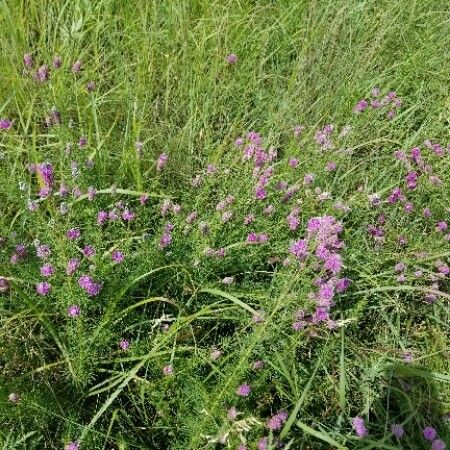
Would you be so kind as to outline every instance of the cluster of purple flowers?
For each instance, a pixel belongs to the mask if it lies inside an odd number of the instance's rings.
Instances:
[[[274,415],[269,419],[268,420],[266,424],[267,428],[268,428],[273,431],[280,430],[283,425],[287,419],[288,418],[288,414],[287,412],[283,410]]]
[[[345,244],[338,238],[343,229],[342,224],[332,216],[313,217],[308,221],[307,228],[307,234],[305,238],[296,241],[290,246],[289,251],[296,259],[301,261],[310,256],[314,257],[316,263],[312,265],[320,271],[320,275],[315,282],[318,288],[318,292],[310,294],[310,298],[314,300],[316,305],[315,311],[309,319],[310,322],[315,323],[326,322],[331,329],[336,325],[330,318],[330,309],[334,304],[333,300],[336,293],[343,293],[348,287],[351,281],[346,278],[337,278],[343,268],[343,261],[339,252]],[[306,324],[302,313],[301,317],[297,316],[293,328],[297,330],[303,328]]]
[[[369,105],[373,109],[387,108],[389,109],[386,115],[387,118],[390,119],[394,118],[396,113],[396,109],[400,108],[402,103],[402,99],[397,96],[396,92],[390,91],[385,97],[380,100],[379,98],[381,94],[381,92],[379,88],[376,87],[372,89],[370,103],[368,100],[364,99],[359,100],[356,104],[353,111],[356,113],[361,113],[369,108]]]
[[[94,280],[89,276],[84,274],[85,275],[80,276],[80,277],[78,281],[79,286],[87,293],[87,295],[91,297],[99,294],[102,288],[102,284],[97,282]]]
[[[334,145],[331,139],[331,134],[333,133],[334,127],[332,124],[328,124],[323,127],[323,128],[316,131],[315,135],[315,139],[316,143],[320,146],[322,150],[327,150],[331,149],[335,146]]]

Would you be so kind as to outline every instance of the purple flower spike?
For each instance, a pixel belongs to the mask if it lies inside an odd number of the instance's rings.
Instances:
[[[365,425],[364,420],[364,419],[358,416],[357,416],[352,419],[352,424],[356,434],[359,438],[363,438],[368,436],[368,431]]]

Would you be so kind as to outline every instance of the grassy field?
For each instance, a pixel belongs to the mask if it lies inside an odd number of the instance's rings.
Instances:
[[[2,450],[29,449],[313,450],[444,449],[450,441],[449,309],[450,289],[450,5],[445,0],[132,0],[0,0],[0,442]]]

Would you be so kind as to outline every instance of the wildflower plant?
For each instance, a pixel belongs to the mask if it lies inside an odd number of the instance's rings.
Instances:
[[[39,4],[33,0],[25,13],[15,0],[6,0],[1,10],[4,25],[0,29],[2,80],[0,118],[0,395],[0,443],[5,448],[52,448],[77,450],[101,448],[212,449],[447,448],[449,403],[448,350],[450,251],[448,188],[449,146],[444,93],[449,81],[441,57],[450,44],[439,2],[419,2],[412,13],[406,2],[322,2],[313,8],[301,2],[209,2],[207,6],[169,2],[112,5],[109,1]]]

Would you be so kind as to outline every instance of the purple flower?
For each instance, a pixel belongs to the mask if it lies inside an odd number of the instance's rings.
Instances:
[[[80,264],[80,263],[79,259],[69,259],[69,260],[66,267],[66,274],[69,276],[73,275],[78,268]]]
[[[0,118],[0,129],[3,130],[7,130],[11,128],[12,126],[12,122],[9,120],[4,118]]]
[[[78,228],[70,228],[66,233],[66,237],[70,240],[75,240],[80,238],[81,234],[80,229]]]
[[[29,53],[25,53],[23,57],[24,65],[29,68],[31,68],[33,65],[33,58],[31,54]]]
[[[368,107],[368,103],[367,101],[363,99],[364,100],[360,100],[356,105],[354,109],[354,112],[359,113],[364,111]]]
[[[80,445],[79,442],[75,441],[71,441],[73,442],[70,442],[66,445],[64,450],[78,450],[80,449]]]
[[[8,291],[10,286],[8,280],[2,277],[0,277],[0,293],[4,293]]]
[[[404,434],[404,430],[401,424],[394,424],[393,426],[392,424],[391,430],[392,434],[398,439],[400,439]]]
[[[95,90],[96,86],[95,82],[93,81],[89,81],[86,85],[86,90],[89,92],[93,92]]]
[[[290,158],[288,163],[290,167],[295,168],[298,166],[298,160],[295,158]]]
[[[250,395],[251,391],[251,389],[249,385],[244,383],[238,387],[236,391],[237,395],[243,397],[247,397]]]
[[[267,437],[264,437],[260,439],[257,444],[257,449],[260,450],[268,450],[269,441]]]
[[[119,347],[123,350],[126,351],[129,349],[130,343],[127,339],[121,339],[119,343]]]
[[[97,215],[97,225],[103,225],[108,219],[108,213],[105,211],[99,211]]]
[[[435,439],[432,443],[431,449],[434,450],[445,450],[446,448],[446,446],[444,442],[440,439]]]
[[[358,416],[357,416],[352,419],[352,424],[356,434],[359,438],[363,438],[368,436],[368,431],[365,426],[364,419]]]
[[[325,270],[329,270],[330,272],[334,274],[338,274],[342,269],[343,264],[342,257],[338,254],[332,254],[327,257],[323,266]]]
[[[172,239],[171,234],[166,232],[166,233],[163,234],[159,242],[159,246],[162,250],[163,249],[171,244]]]
[[[81,275],[78,281],[79,286],[83,289],[84,289],[88,296],[92,297],[98,295],[100,292],[102,288],[102,284],[94,281],[90,276],[86,275]]]
[[[123,211],[122,215],[122,219],[127,222],[134,220],[135,216],[134,212],[128,209],[127,209]]]
[[[96,252],[94,247],[89,245],[87,245],[83,248],[82,252],[85,257],[89,258],[95,256]]]
[[[62,61],[60,57],[59,56],[55,56],[52,63],[53,67],[56,69],[60,68],[62,64]]]
[[[305,239],[301,239],[301,240],[296,241],[290,246],[289,251],[292,255],[293,255],[298,259],[304,259],[308,255],[308,251],[307,248],[308,244],[306,240]]]
[[[445,221],[441,221],[436,224],[436,230],[441,232],[447,230],[448,226],[448,225]]]
[[[48,80],[49,79],[49,75],[48,66],[44,64],[45,65],[40,66],[37,73],[37,78],[39,82],[44,82]]]
[[[326,169],[331,172],[332,171],[336,170],[337,166],[338,165],[334,162],[328,162],[326,165]]]
[[[40,272],[42,276],[47,277],[49,277],[54,274],[55,270],[52,264],[48,263],[46,263],[40,268]]]
[[[36,290],[39,295],[44,296],[48,295],[50,292],[52,287],[50,283],[46,282],[41,282],[36,285]]]
[[[48,258],[51,254],[51,249],[49,245],[45,244],[41,245],[39,245],[36,249],[36,253],[37,257],[44,260]]]
[[[168,159],[168,155],[165,153],[161,153],[157,161],[157,171],[161,171],[163,167],[167,164]]]
[[[437,432],[436,429],[430,426],[428,426],[423,429],[423,435],[425,439],[429,441],[433,441],[437,436]]]
[[[71,70],[72,70],[73,73],[76,74],[80,73],[82,65],[81,61],[79,60],[77,60],[73,65]]]
[[[111,254],[111,256],[112,260],[116,263],[121,263],[123,262],[125,258],[123,253],[122,252],[118,250],[114,250]]]
[[[300,125],[298,125],[294,127],[294,135],[295,137],[299,137],[303,131],[304,130],[304,126]]]
[[[80,306],[78,305],[72,304],[74,305],[69,306],[67,310],[67,313],[69,317],[74,318],[79,316],[81,311],[80,308]]]
[[[253,363],[252,368],[253,370],[258,371],[256,370],[261,370],[264,366],[264,362],[261,360],[257,360]]]
[[[282,426],[287,419],[288,415],[286,411],[280,411],[269,419],[266,424],[267,428],[268,428],[273,431],[278,430],[280,430]]]
[[[238,414],[237,408],[233,406],[233,407],[230,408],[227,413],[227,416],[229,420],[235,420]]]
[[[226,56],[226,61],[231,65],[233,65],[237,63],[238,59],[237,55],[235,54],[230,54]]]
[[[173,366],[171,365],[167,365],[163,367],[163,373],[166,377],[167,376],[173,375]]]
[[[84,136],[80,136],[78,143],[79,148],[82,149],[86,147],[88,143],[87,138]]]

